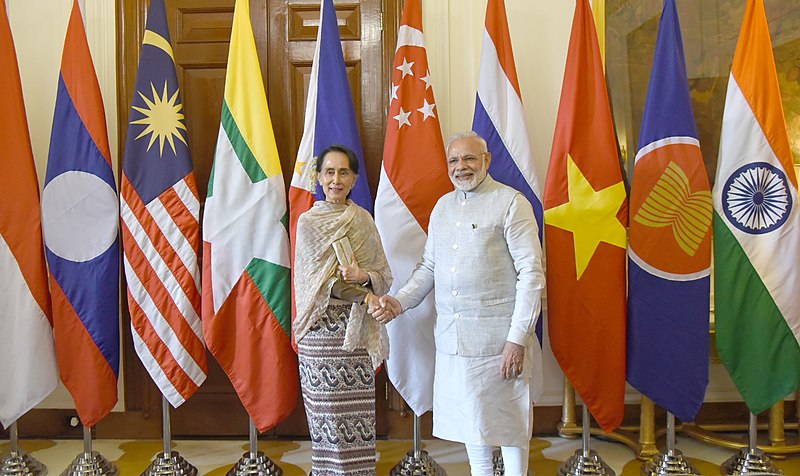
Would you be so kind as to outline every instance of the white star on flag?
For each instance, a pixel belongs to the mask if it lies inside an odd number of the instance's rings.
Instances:
[[[397,92],[400,86],[393,83],[392,82],[391,91],[391,101],[398,99]]]
[[[429,89],[431,86],[431,79],[432,79],[430,75],[429,70],[426,70],[426,75],[423,77],[419,79],[423,81],[426,83],[425,90]]]
[[[401,71],[402,71],[402,78],[400,79],[404,79],[406,75],[410,75],[414,76],[413,71],[412,73],[411,67],[413,66],[414,62],[407,62],[406,58],[404,56],[403,60],[403,64],[395,68],[397,69]]]
[[[423,107],[418,109],[417,110],[423,114],[423,121],[424,121],[429,117],[435,117],[435,115],[433,111],[434,106],[436,105],[434,103],[428,104],[427,99],[423,99],[424,103]]]
[[[408,118],[411,113],[411,111],[405,112],[401,105],[400,110],[398,115],[394,116],[394,119],[398,120],[399,123],[398,128],[399,130],[404,124],[410,126],[412,125],[408,119]]]

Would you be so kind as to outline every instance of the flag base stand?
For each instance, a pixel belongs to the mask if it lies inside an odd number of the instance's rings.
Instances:
[[[251,417],[249,420],[249,437],[250,451],[244,453],[242,457],[226,474],[226,476],[283,476],[283,470],[262,452],[258,451],[257,430],[254,422]]]
[[[587,405],[584,402],[582,413],[582,448],[578,450],[558,468],[558,476],[616,476],[616,474],[602,459],[595,451],[590,449],[590,418]]]
[[[695,468],[691,466],[683,456],[682,452],[678,450],[674,450],[661,453],[657,455],[644,464],[641,471],[642,476],[665,476],[669,475],[678,476],[688,476],[701,474]]]
[[[92,444],[91,429],[85,425],[83,426],[84,446],[84,452],[78,455],[68,467],[61,474],[61,476],[117,476],[119,472],[117,467],[98,452],[92,450]]]
[[[413,429],[414,427],[414,448],[406,454],[406,456],[391,469],[390,476],[446,476],[446,472],[435,461],[427,452],[421,449],[420,417],[414,413]]]
[[[675,448],[675,417],[671,412],[667,412],[667,439],[667,447],[666,451],[659,453],[645,463],[642,467],[641,472],[642,476],[665,476],[669,475],[682,476],[686,476],[699,475],[700,473],[693,467],[689,463],[683,456],[682,452]]]
[[[763,450],[757,449],[743,449],[735,454],[721,465],[722,474],[728,476],[750,475],[767,476],[781,476],[784,474],[779,468],[775,467]]]
[[[47,474],[47,467],[28,454],[20,449],[18,443],[18,430],[16,419],[9,427],[10,447],[10,454],[4,456],[0,462],[0,476],[39,476]]]
[[[157,454],[156,458],[146,470],[142,474],[142,476],[196,476],[198,472],[197,468],[193,466],[187,461],[176,451],[173,451],[168,454],[163,452]]]
[[[594,450],[590,450],[588,454],[584,454],[583,450],[579,449],[566,461],[562,464],[558,471],[558,476],[616,476],[616,474],[600,457]]]
[[[171,451],[171,435],[170,406],[167,398],[162,395],[162,421],[163,443],[164,451],[157,454],[155,459],[151,464],[140,476],[196,476],[198,472],[197,468],[192,465],[187,461],[176,451]]]
[[[97,451],[80,453],[76,458],[60,476],[117,476],[119,473],[117,468],[114,464],[110,462]]]
[[[505,476],[504,463],[501,450],[495,449],[492,454],[493,472],[493,476]],[[526,474],[530,476],[530,470]]]
[[[5,456],[0,463],[0,476],[41,476],[47,474],[47,467],[23,451],[12,451],[10,454]]]
[[[446,472],[442,469],[436,461],[432,459],[426,451],[420,451],[417,457],[412,449],[406,455],[390,472],[390,476],[446,476]]]
[[[242,457],[227,474],[227,476],[281,476],[283,473],[282,469],[278,466],[262,452],[259,451],[255,453],[249,452],[245,452]]]
[[[751,412],[749,418],[749,429],[748,433],[749,441],[748,447],[741,450],[723,463],[720,467],[723,475],[728,476],[750,475],[767,476],[783,476],[783,472],[772,464],[769,458],[763,450],[757,447],[757,416]]]

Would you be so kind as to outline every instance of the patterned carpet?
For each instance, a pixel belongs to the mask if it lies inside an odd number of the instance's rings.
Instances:
[[[200,474],[212,476],[224,476],[234,463],[248,448],[246,442],[225,440],[215,441],[197,441],[181,440],[174,443],[173,448],[197,468]],[[92,447],[116,464],[123,476],[142,474],[156,453],[162,451],[162,442],[155,440],[96,440]],[[531,443],[530,459],[532,475],[555,475],[560,465],[580,447],[580,441],[556,438],[534,438]],[[83,448],[82,440],[21,440],[20,447],[48,466],[50,475],[59,475]],[[284,441],[262,440],[258,446],[283,469],[285,476],[306,476],[310,468],[310,444],[306,441]],[[734,451],[701,443],[682,436],[676,444],[702,474],[708,476],[721,474],[718,466],[731,455]],[[423,446],[450,476],[468,476],[469,470],[464,446],[439,440],[426,440]],[[591,445],[619,476],[639,476],[642,464],[625,445],[593,439]],[[378,475],[387,475],[412,447],[411,441],[378,441]],[[800,454],[774,462],[788,476],[800,476]],[[9,443],[5,441],[0,444],[0,455],[8,455]]]

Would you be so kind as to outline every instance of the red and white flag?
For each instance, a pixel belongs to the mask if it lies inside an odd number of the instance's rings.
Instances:
[[[420,258],[426,241],[430,214],[438,199],[454,188],[447,175],[445,152],[433,92],[422,30],[421,0],[407,0],[405,4],[397,44],[382,168],[375,203],[375,220],[393,276],[393,284],[390,293],[394,294],[407,281]],[[388,375],[393,385],[415,413],[420,415],[432,409],[433,365],[435,351],[433,333],[435,312],[433,294],[431,292],[421,304],[387,326],[393,350],[387,362]]]
[[[3,172],[0,176],[0,249],[0,357],[0,422],[6,428],[49,395],[56,387],[58,378],[51,320],[51,303],[48,287],[41,227],[39,189],[30,141],[14,45],[4,2],[0,2],[0,67],[5,73],[0,76],[0,111],[5,119],[0,131],[0,168]]]

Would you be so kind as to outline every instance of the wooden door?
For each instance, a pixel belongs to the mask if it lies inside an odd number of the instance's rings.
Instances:
[[[218,133],[233,12],[234,0],[166,0],[167,13],[183,99],[191,150],[201,198],[205,197]],[[288,190],[297,149],[302,135],[305,101],[319,22],[319,0],[251,0],[251,17],[285,182]],[[349,0],[336,3],[341,38],[364,148],[367,175],[373,195],[377,187],[383,143],[388,79],[387,70],[392,62],[399,0]],[[211,357],[209,376],[194,396],[172,414],[173,434],[177,436],[246,436],[248,426],[246,414],[225,374]],[[139,48],[144,27],[147,0],[119,0],[119,118],[120,150],[124,146],[127,120],[134,87]],[[128,317],[124,315],[125,410],[151,420],[160,418],[160,394],[139,361],[131,342]],[[299,398],[297,411],[270,433],[282,436],[305,436],[307,430],[302,402]],[[388,434],[385,375],[382,371],[377,383],[378,434]],[[389,36],[391,46],[385,46],[383,34],[384,10],[392,32]],[[145,436],[158,427],[151,423],[139,433]]]

